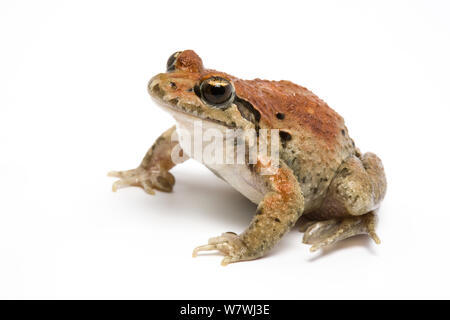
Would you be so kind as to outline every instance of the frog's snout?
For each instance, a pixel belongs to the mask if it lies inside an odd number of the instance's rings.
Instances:
[[[184,77],[179,77],[164,73],[160,73],[149,80],[147,88],[149,94],[152,98],[159,106],[189,113],[194,113],[201,109],[202,105],[200,100],[194,91],[195,80]]]
[[[149,80],[147,88],[148,90],[148,92],[152,97],[162,99],[164,96],[164,92],[161,87],[160,82],[161,84],[161,80],[160,75],[156,75]]]
[[[163,74],[159,74],[150,79],[148,86],[148,92],[153,99],[160,105],[165,106],[177,107],[180,100],[180,95],[177,88],[177,85],[174,80],[167,77]]]

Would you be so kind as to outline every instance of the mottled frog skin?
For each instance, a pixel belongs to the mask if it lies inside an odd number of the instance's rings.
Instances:
[[[267,176],[261,174],[266,162],[258,160],[256,164],[206,165],[217,175],[258,205],[254,217],[246,230],[239,235],[229,232],[210,239],[207,244],[196,248],[193,255],[206,250],[218,250],[224,255],[223,264],[263,257],[299,220],[300,230],[304,233],[303,242],[310,245],[313,251],[354,235],[367,234],[378,244],[379,239],[375,232],[376,212],[386,192],[386,180],[381,160],[373,153],[361,154],[350,137],[343,119],[322,100],[305,88],[288,81],[243,80],[225,73],[205,68],[199,56],[192,49],[173,53],[167,64],[167,72],[153,76],[148,85],[148,90],[152,98],[164,109],[172,114],[177,124],[162,134],[146,154],[139,167],[133,170],[112,172],[108,175],[121,178],[113,184],[113,190],[127,186],[139,186],[152,195],[155,189],[171,192],[176,179],[168,171],[176,165],[171,159],[172,152],[178,148],[185,151],[185,157],[191,155],[174,137],[178,129],[192,130],[192,120],[202,120],[208,126],[219,128],[256,129],[279,129],[280,161],[276,172]]]

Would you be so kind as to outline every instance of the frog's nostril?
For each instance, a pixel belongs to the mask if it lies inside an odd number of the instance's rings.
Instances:
[[[152,96],[155,96],[161,98],[164,96],[164,93],[159,84],[160,83],[155,83],[157,84],[151,84],[149,89],[150,89],[149,91]]]
[[[175,82],[170,82],[170,87],[173,89],[177,89],[177,86]]]

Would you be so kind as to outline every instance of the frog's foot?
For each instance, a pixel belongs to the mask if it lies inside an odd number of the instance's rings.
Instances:
[[[380,240],[375,231],[376,217],[373,213],[366,213],[368,214],[341,219],[333,219],[316,222],[307,228],[303,237],[303,243],[312,245],[309,251],[313,252],[321,248],[332,244],[338,241],[360,234],[368,234],[373,239],[375,243],[379,244]]]
[[[194,249],[192,256],[196,257],[199,251],[206,251],[217,250],[225,256],[221,263],[224,267],[230,263],[246,260],[253,259],[247,255],[247,248],[239,236],[231,232],[227,232],[218,237],[210,238],[207,245],[199,246]]]
[[[155,194],[154,189],[157,189],[161,191],[168,192],[172,191],[175,180],[172,174],[167,171],[160,170],[156,169],[152,170],[141,168],[143,167],[139,167],[131,170],[123,171],[113,171],[108,173],[108,176],[115,177],[120,179],[113,183],[112,189],[114,192],[118,189],[131,186],[135,186],[143,188],[145,192],[151,194]]]

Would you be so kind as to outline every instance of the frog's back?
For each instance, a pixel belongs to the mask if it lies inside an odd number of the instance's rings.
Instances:
[[[272,81],[257,79],[253,80],[239,80],[235,81],[236,90],[239,97],[242,97],[253,105],[261,113],[261,121],[273,128],[285,129],[291,131],[308,130],[319,139],[329,143],[334,144],[341,130],[345,128],[343,118],[332,109],[322,100],[309,90],[301,86],[295,84],[289,81]]]
[[[279,129],[282,143],[280,150],[280,157],[294,172],[301,186],[306,202],[306,212],[320,206],[330,182],[342,162],[351,155],[355,153],[354,141],[349,137],[343,118],[312,92],[305,88],[288,81],[272,81],[256,79],[254,80],[235,80],[236,94],[250,103],[261,115],[259,124],[261,128]]]

